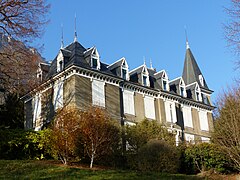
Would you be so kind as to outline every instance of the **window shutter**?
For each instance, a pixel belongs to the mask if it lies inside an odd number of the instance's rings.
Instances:
[[[123,93],[124,109],[124,113],[131,114],[131,115],[135,115],[134,99],[134,93],[132,91],[124,90]]]
[[[200,110],[199,113],[200,128],[201,130],[208,131],[209,129],[208,125],[207,112],[205,111]]]
[[[105,88],[104,90],[105,83],[101,81],[95,80],[93,80],[92,83],[92,101],[93,105],[97,105],[100,106],[105,107]]]
[[[53,102],[54,106],[54,110],[58,110],[56,109],[63,107],[63,81],[59,80],[58,82],[57,80],[54,86],[54,104]]]
[[[145,114],[146,118],[155,119],[155,113],[154,98],[152,97],[146,96],[145,95],[144,100]]]
[[[193,126],[192,122],[192,118],[191,107],[185,106],[183,106],[182,110],[183,112],[184,126],[191,127],[192,129]]]
[[[165,106],[166,120],[167,122],[171,122],[175,123],[177,122],[176,111],[175,103],[173,102],[165,101]]]

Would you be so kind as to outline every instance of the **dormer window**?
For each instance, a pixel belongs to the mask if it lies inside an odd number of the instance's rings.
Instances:
[[[180,95],[185,97],[186,96],[185,85],[185,84],[182,78],[181,78],[179,87],[180,89]]]
[[[143,75],[143,85],[146,86],[147,86],[147,76],[145,75]]]
[[[145,86],[149,86],[149,77],[148,72],[146,68],[146,66],[144,66],[142,72],[142,85]]]
[[[195,90],[196,92],[196,101],[202,101],[200,89],[198,85],[197,85]]]
[[[92,68],[97,69],[98,64],[97,61],[99,61],[95,58],[92,58]]]
[[[57,57],[57,72],[59,72],[63,70],[64,66],[64,60],[63,62],[64,58],[62,52],[60,51]]]
[[[164,70],[162,77],[162,86],[163,90],[167,91],[169,89],[168,86],[168,78],[165,71]]]
[[[60,61],[59,64],[59,70],[62,71],[63,69],[63,61]]]
[[[122,65],[121,66],[121,77],[126,80],[129,80],[128,71],[128,66],[124,58]]]
[[[180,87],[180,95],[183,96],[184,96],[184,88],[182,87]]]
[[[99,55],[96,48],[95,47],[91,55],[91,67],[98,70],[100,69],[100,64]]]

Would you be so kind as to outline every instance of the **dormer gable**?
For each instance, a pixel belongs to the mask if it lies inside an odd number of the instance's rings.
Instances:
[[[201,89],[198,83],[197,82],[193,82],[195,83],[192,83],[186,86],[187,97],[192,99],[196,101],[202,102]]]
[[[63,70],[64,66],[64,57],[62,51],[60,50],[58,54],[56,60],[57,58],[57,72],[59,72]]]
[[[129,70],[127,62],[125,58],[123,57],[120,59],[108,66],[108,69],[113,73],[119,77],[120,77],[126,80],[129,80]]]
[[[100,70],[100,57],[98,52],[96,48],[97,47],[94,47],[91,54],[91,60],[90,65],[93,69]]]
[[[184,81],[182,77],[177,77],[179,78],[176,78],[170,81],[169,82],[170,91],[174,91],[172,92],[176,93],[181,96],[186,97],[186,90]]]
[[[154,74],[155,77],[158,84],[162,90],[169,91],[169,81],[168,76],[165,70],[162,70]]]
[[[142,65],[134,69],[129,72],[130,80],[130,81],[138,83],[144,86],[148,86],[149,88],[150,84],[149,77],[149,73],[147,68],[145,64]]]
[[[142,81],[142,85],[145,86],[150,86],[149,75],[149,73],[147,69],[146,65],[143,65],[142,72],[141,71]]]

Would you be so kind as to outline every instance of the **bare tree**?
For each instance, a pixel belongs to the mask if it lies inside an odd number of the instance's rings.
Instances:
[[[239,171],[240,171],[240,88],[233,88],[227,92],[223,94],[223,95],[218,101],[218,111],[215,124],[215,131],[213,135],[213,140],[218,144],[219,144],[223,152],[225,152],[233,162],[234,167]]]
[[[229,20],[224,26],[225,33],[225,37],[228,43],[229,47],[231,47],[232,48],[234,53],[238,56],[240,55],[240,0],[231,0],[231,5],[229,8],[225,8],[226,11],[229,16],[230,19]]]
[[[103,109],[97,107],[93,107],[86,111],[82,111],[82,112],[80,116],[81,118],[80,129],[82,136],[82,141],[86,150],[87,154],[91,160],[90,164],[90,168],[94,167],[93,166],[93,163],[95,159],[107,154],[111,152],[112,150],[111,148],[114,143],[118,143],[120,140],[119,128],[114,124],[114,122]]]
[[[41,33],[43,32],[43,28],[46,23],[47,23],[46,14],[48,13],[50,5],[46,3],[46,0],[1,0],[0,5],[0,25],[1,33],[4,35],[13,37],[15,39],[19,40],[20,37],[23,40],[32,40],[32,38],[40,37]]]
[[[47,16],[50,7],[45,0],[2,0],[0,3],[0,85],[0,89],[7,91],[11,93],[19,93],[23,94],[30,89],[35,86],[36,80],[36,74],[39,63],[41,60],[41,56],[35,51],[27,45],[29,43],[36,38],[40,37],[42,35],[44,27],[48,21]]]

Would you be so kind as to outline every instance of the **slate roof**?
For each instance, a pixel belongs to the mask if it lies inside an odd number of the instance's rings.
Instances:
[[[124,58],[122,58],[117,61],[108,66],[109,69],[111,70],[121,66],[124,60]]]
[[[188,85],[194,82],[198,82],[199,86],[202,88],[209,90],[209,89],[206,82],[204,78],[204,86],[202,86],[199,80],[199,75],[203,75],[202,74],[196,61],[190,49],[191,48],[187,48],[186,52],[185,57],[184,67],[182,75],[184,81],[186,85]]]

